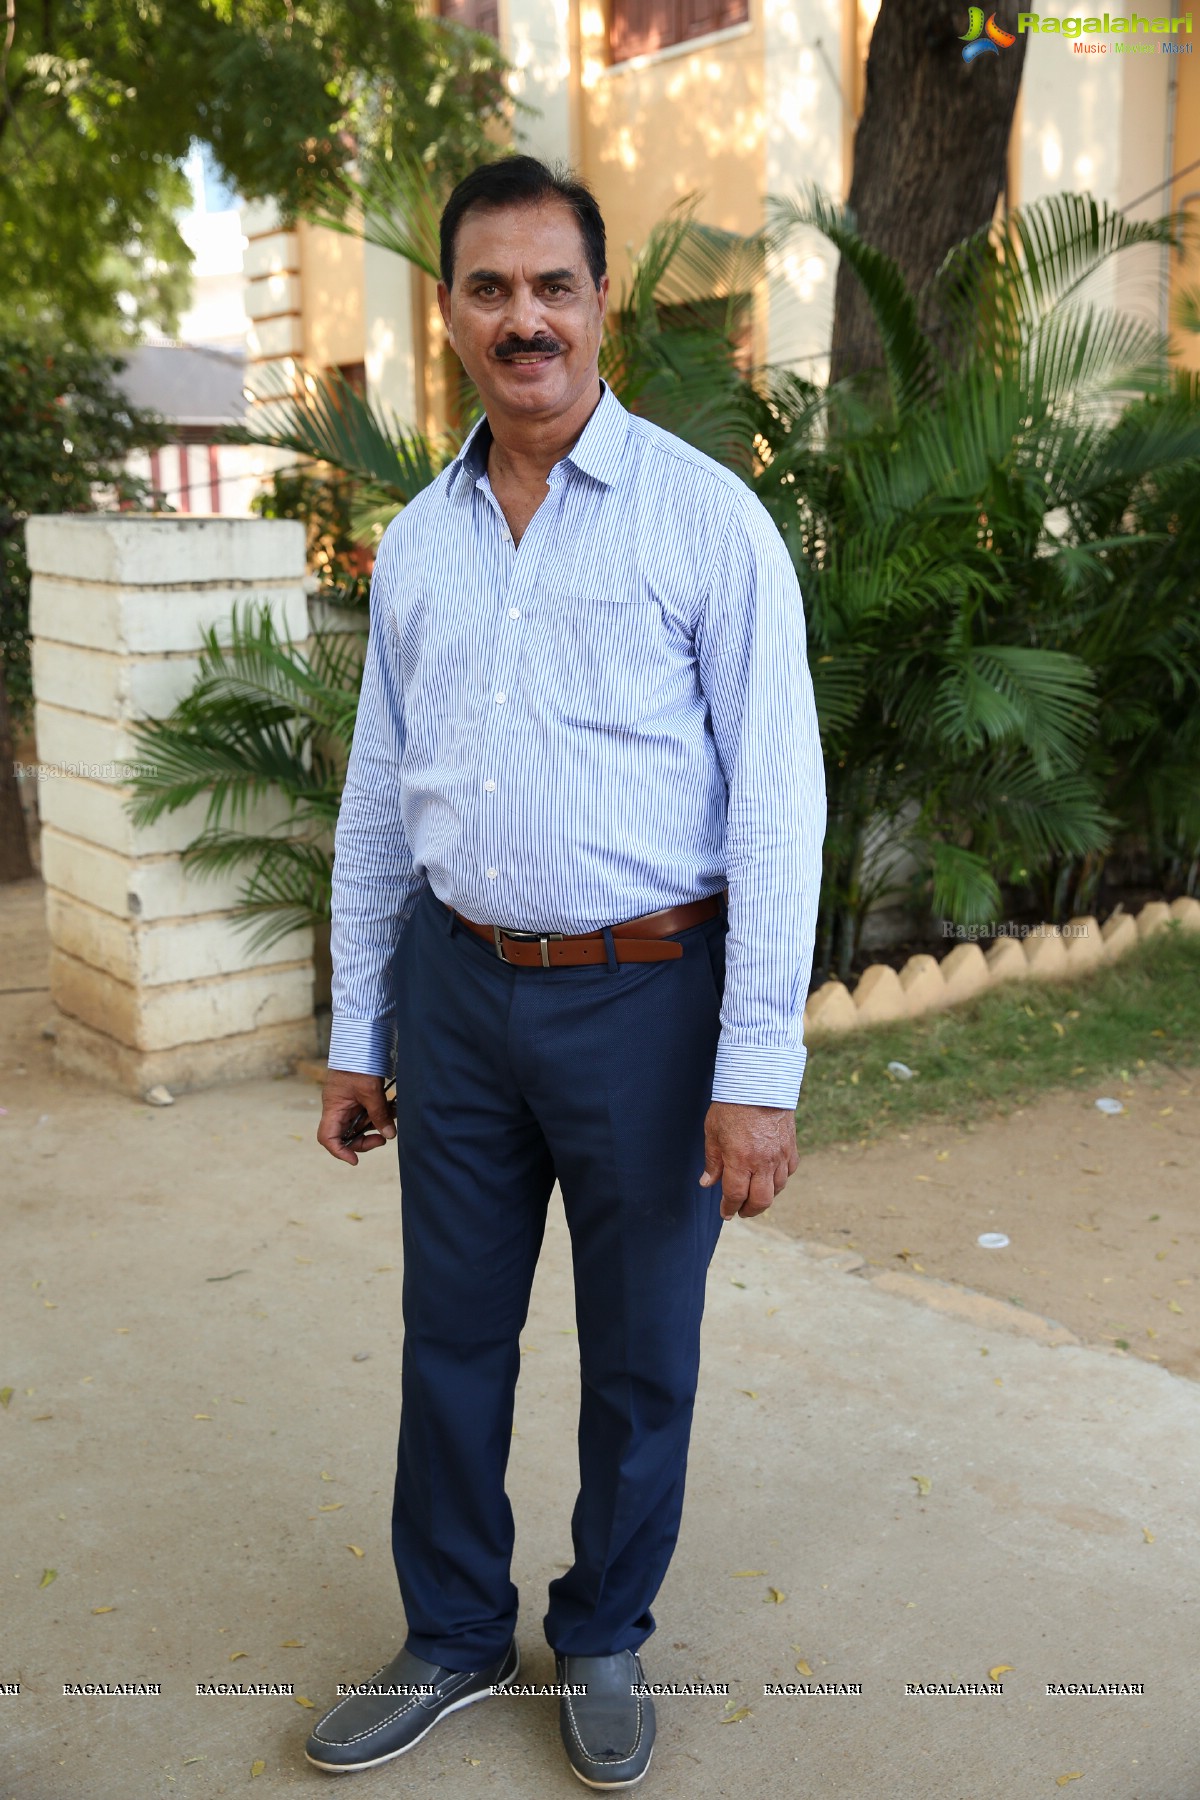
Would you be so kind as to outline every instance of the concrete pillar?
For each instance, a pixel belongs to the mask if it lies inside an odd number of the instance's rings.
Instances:
[[[297,930],[265,950],[249,948],[249,930],[231,919],[244,873],[215,877],[184,874],[179,854],[205,826],[206,797],[145,827],[133,826],[119,764],[137,755],[130,727],[139,719],[166,716],[193,685],[203,631],[213,626],[227,644],[233,604],[267,603],[279,633],[300,644],[309,637],[303,525],[299,522],[109,514],[33,518],[27,526],[42,857],[51,948],[50,993],[61,1016],[55,1050],[57,1064],[138,1095],[160,1082],[175,1091],[279,1071],[314,1050],[312,931]],[[252,808],[246,828],[266,830],[286,816],[282,796]]]

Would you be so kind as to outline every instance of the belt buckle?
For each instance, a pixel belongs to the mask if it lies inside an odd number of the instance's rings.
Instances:
[[[501,961],[509,961],[504,955],[501,940],[503,936],[517,941],[538,942],[541,947],[541,965],[546,968],[550,967],[547,946],[549,941],[562,939],[566,934],[558,932],[540,933],[503,929],[493,924],[493,933],[496,952]]]

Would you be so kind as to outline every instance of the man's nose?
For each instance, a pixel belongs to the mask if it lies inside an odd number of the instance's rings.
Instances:
[[[540,302],[533,288],[529,284],[519,283],[512,288],[505,311],[504,324],[509,335],[528,340],[534,337],[543,327]]]

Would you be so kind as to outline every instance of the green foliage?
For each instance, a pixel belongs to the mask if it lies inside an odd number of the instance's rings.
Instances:
[[[776,228],[814,224],[836,243],[864,282],[880,329],[886,369],[796,405],[795,385],[762,383],[757,489],[789,544],[804,591],[830,804],[816,969],[848,973],[868,908],[888,895],[966,925],[996,917],[1019,895],[1056,921],[1091,904],[1106,858],[1117,844],[1145,844],[1165,885],[1195,884],[1200,841],[1200,738],[1195,723],[1200,684],[1194,597],[1200,573],[1200,540],[1182,497],[1200,473],[1200,411],[1193,386],[1170,386],[1164,343],[1145,326],[1087,308],[1078,290],[1107,257],[1136,243],[1172,241],[1173,220],[1133,224],[1087,197],[1063,195],[1013,214],[997,251],[985,234],[954,251],[937,278],[953,328],[942,348],[920,334],[917,308],[887,258],[859,242],[847,216],[823,202],[776,207]]]
[[[110,502],[137,505],[147,498],[145,486],[121,466],[130,449],[165,441],[158,422],[131,409],[113,381],[120,361],[100,352],[66,348],[51,350],[24,337],[0,332],[0,642],[4,679],[15,716],[24,717],[31,703],[28,627],[29,577],[22,526],[30,514],[90,511],[95,505],[97,484],[107,489]]]
[[[280,400],[271,404],[274,426],[257,430],[236,428],[225,433],[228,441],[267,445],[325,465],[350,480],[351,529],[360,540],[367,539],[437,475],[456,452],[453,442],[433,443],[422,433],[402,427],[387,410],[360,396],[337,371],[308,376],[303,399],[286,398],[282,382],[278,382]]]
[[[289,216],[327,189],[337,196],[347,166],[409,153],[432,158],[450,179],[491,148],[490,130],[511,110],[497,45],[417,9],[412,0],[131,0],[11,0],[12,44],[0,65],[0,180],[5,196],[0,236],[6,278],[0,291],[0,321],[33,329],[52,324],[68,336],[112,343],[149,320],[170,331],[186,298],[190,256],[176,226],[176,212],[189,201],[181,166],[194,140],[209,143],[228,178],[247,198],[275,197]],[[131,297],[128,313],[117,305],[120,292]]]

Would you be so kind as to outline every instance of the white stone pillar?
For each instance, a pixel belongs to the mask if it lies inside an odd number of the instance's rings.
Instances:
[[[42,861],[51,949],[50,994],[61,1015],[54,1056],[58,1065],[138,1094],[161,1082],[174,1091],[284,1070],[314,1049],[312,931],[297,930],[263,951],[249,947],[249,931],[231,918],[244,874],[211,877],[184,873],[179,854],[204,828],[206,797],[145,827],[135,827],[123,803],[130,792],[115,765],[137,758],[131,727],[137,720],[166,716],[193,685],[203,632],[212,626],[228,644],[232,605],[268,604],[278,633],[298,644],[309,638],[303,525],[299,522],[104,514],[33,518],[27,525]],[[267,829],[285,817],[284,801],[273,797],[250,811],[249,829]]]

